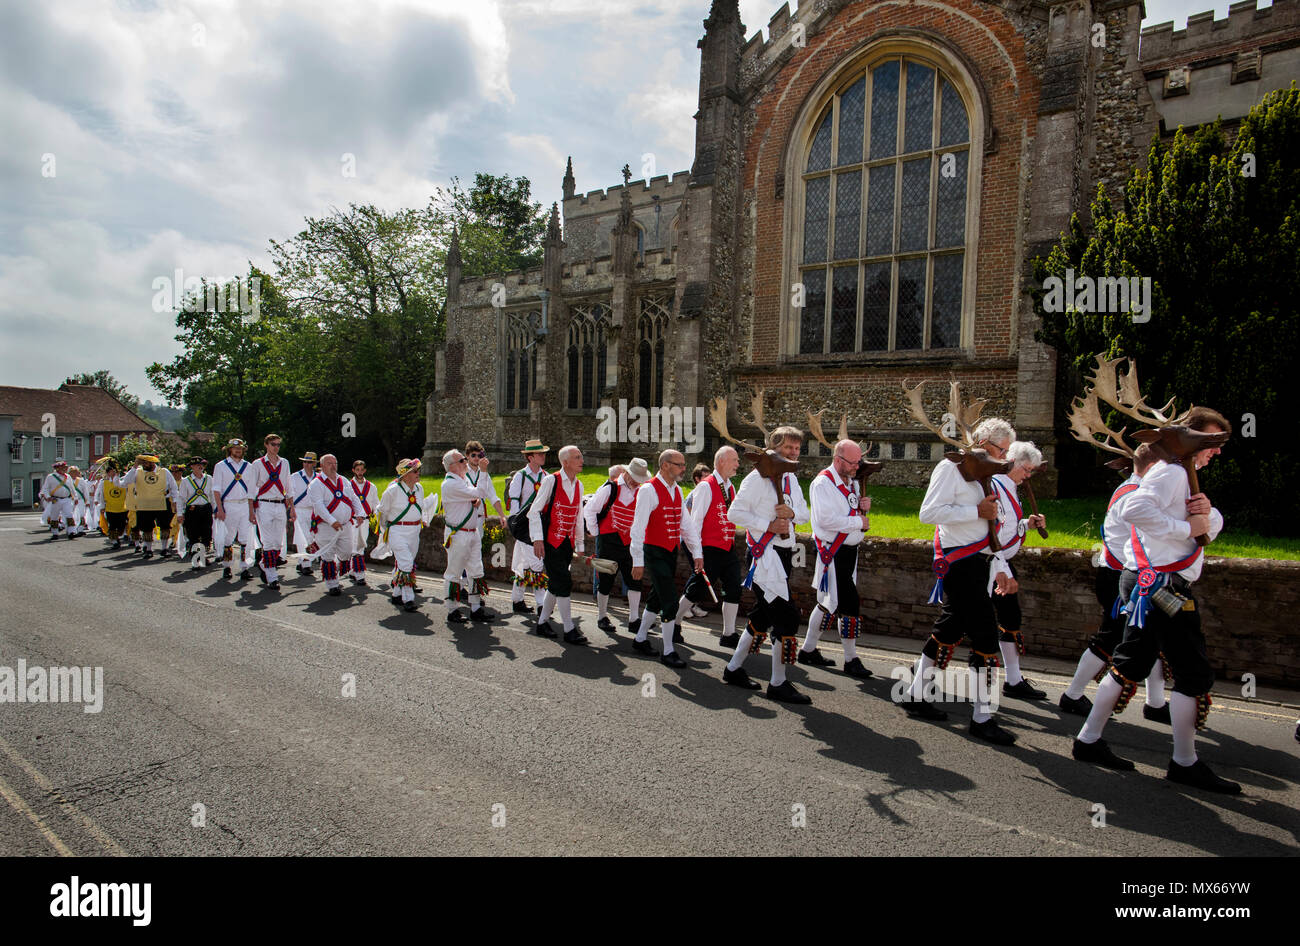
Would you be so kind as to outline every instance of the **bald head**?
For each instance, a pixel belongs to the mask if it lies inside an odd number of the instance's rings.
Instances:
[[[672,449],[662,451],[658,459],[658,471],[665,481],[671,485],[684,473],[686,465],[684,455],[679,451]]]
[[[737,451],[728,444],[718,449],[714,458],[714,469],[725,479],[729,479],[734,476],[739,466],[739,457]]]
[[[338,461],[336,456],[332,454],[324,454],[319,460],[321,471],[326,477],[332,479],[337,475],[338,465]]]

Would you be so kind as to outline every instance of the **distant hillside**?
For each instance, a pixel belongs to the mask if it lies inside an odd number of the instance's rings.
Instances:
[[[146,400],[139,406],[137,413],[163,431],[174,431],[180,428],[184,412],[183,408],[172,408],[165,405],[153,405],[151,401]]]

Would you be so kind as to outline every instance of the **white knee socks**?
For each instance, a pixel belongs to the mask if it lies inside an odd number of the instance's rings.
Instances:
[[[724,626],[723,633],[729,635],[736,632],[736,623],[739,607],[739,603],[723,603],[721,611],[722,613]]]
[[[571,616],[571,599],[567,596],[560,598],[552,598],[556,603],[561,616],[563,629],[567,632],[573,629],[574,625]]]
[[[736,649],[730,661],[728,662],[727,669],[734,672],[740,668],[743,664],[750,651],[753,640],[753,636],[747,628],[740,636]]]
[[[1066,691],[1066,696],[1076,700],[1084,695],[1086,684],[1091,680],[1106,666],[1105,662],[1090,650],[1085,650],[1079,660],[1075,673],[1069,686]]]
[[[1162,708],[1166,702],[1165,693],[1164,664],[1162,660],[1157,658],[1152,670],[1146,681],[1146,705],[1156,709]]]
[[[786,673],[785,666],[781,660],[781,647],[779,639],[772,638],[772,671],[771,682],[773,686],[779,686],[785,682],[786,678]]]
[[[1111,674],[1107,674],[1098,688],[1091,711],[1077,737],[1080,742],[1091,744],[1099,740],[1106,723],[1113,712],[1122,692],[1122,687]]]
[[[1170,711],[1174,746],[1173,761],[1182,766],[1192,766],[1198,759],[1195,746],[1197,703],[1196,698],[1174,691],[1170,701]]]
[[[1016,642],[1000,641],[999,645],[1003,660],[1006,673],[1006,681],[1008,685],[1014,686],[1021,682],[1023,678],[1020,671],[1018,646]]]
[[[809,618],[808,629],[801,649],[805,652],[810,652],[815,649],[820,638],[823,621],[825,613],[821,607],[815,607]]]

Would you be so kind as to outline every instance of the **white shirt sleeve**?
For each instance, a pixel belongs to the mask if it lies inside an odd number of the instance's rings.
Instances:
[[[1166,513],[1166,509],[1175,508],[1179,499],[1188,489],[1185,473],[1181,467],[1166,463],[1149,471],[1143,477],[1138,488],[1128,498],[1120,515],[1125,522],[1136,527],[1141,534],[1162,540],[1188,540],[1191,536],[1191,528],[1186,518],[1177,518]]]
[[[534,542],[542,541],[545,537],[540,514],[541,509],[545,507],[549,500],[554,489],[555,475],[545,475],[532,503],[529,507],[527,515],[530,539]]]
[[[647,482],[638,488],[633,522],[630,535],[629,550],[634,567],[643,567],[645,538],[650,514],[658,506],[658,497],[652,482]]]
[[[700,531],[692,515],[683,510],[680,527],[682,537],[693,558],[702,558],[702,548]],[[702,496],[700,505],[707,505]]]
[[[757,503],[761,497],[761,492],[771,487],[770,483],[756,473],[751,473],[745,477],[727,513],[727,517],[730,522],[756,535],[761,535],[767,528],[771,520],[758,511]]]
[[[619,488],[619,484],[611,482],[605,482],[597,491],[583,506],[582,517],[588,532],[593,536],[598,535],[599,527],[597,516],[599,511],[607,501],[611,489]]]
[[[964,482],[957,464],[947,460],[941,460],[934,469],[918,515],[921,522],[933,525],[965,523],[979,519],[978,506],[957,502],[956,487]]]
[[[810,512],[804,497],[802,488],[799,484],[797,476],[793,474],[785,474],[789,479],[789,484],[791,488],[789,505],[793,509],[795,514],[793,522],[796,525],[810,523]],[[784,500],[784,493],[782,499]]]
[[[847,503],[833,481],[819,473],[813,480],[809,488],[811,507],[811,522],[813,530],[825,534],[851,533],[855,531],[864,531],[865,520],[863,516],[849,514]]]

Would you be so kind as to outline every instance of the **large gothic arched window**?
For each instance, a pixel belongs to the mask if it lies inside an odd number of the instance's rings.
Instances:
[[[526,312],[513,312],[506,315],[505,333],[503,411],[527,411],[529,407],[529,397],[536,384],[536,360],[537,346],[533,344],[536,327],[540,325],[541,315],[538,311]]]
[[[814,120],[810,137],[799,156],[802,187],[801,227],[793,250],[805,306],[793,310],[797,319],[797,353],[806,355],[955,349],[961,347],[965,273],[973,248],[967,245],[967,220],[971,213],[971,123],[955,77],[940,64],[920,55],[881,55],[845,73]]]
[[[568,387],[567,408],[573,410],[595,410],[606,383],[607,340],[610,323],[610,310],[607,304],[596,302],[573,306],[566,348]]]
[[[672,297],[654,295],[640,297],[640,312],[637,325],[637,364],[638,404],[645,407],[663,406],[665,344],[668,328],[668,315]]]

